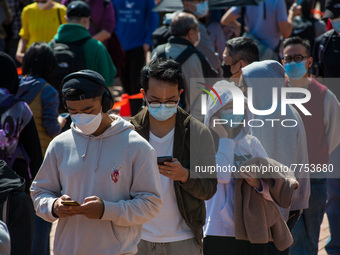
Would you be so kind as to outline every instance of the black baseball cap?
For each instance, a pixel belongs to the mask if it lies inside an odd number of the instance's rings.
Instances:
[[[98,73],[92,70],[80,70],[82,71],[75,72],[68,75],[63,79],[62,84],[63,84],[62,91],[62,97],[66,100],[71,101],[75,101],[93,98],[101,96],[105,93],[106,89],[105,79]]]
[[[325,6],[325,10],[324,14],[322,18],[324,19],[328,18],[333,19],[338,18],[340,15],[340,0],[326,0]]]
[[[87,17],[91,16],[91,10],[88,4],[82,1],[73,1],[68,4],[66,13],[67,17]]]

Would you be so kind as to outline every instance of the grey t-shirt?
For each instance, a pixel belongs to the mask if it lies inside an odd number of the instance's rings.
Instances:
[[[275,50],[279,44],[280,38],[280,33],[278,25],[279,22],[287,21],[287,8],[284,0],[265,0],[258,5],[260,6],[247,6],[245,13],[245,24],[248,28],[248,32],[254,36],[259,40],[265,45],[273,50]],[[232,7],[232,13],[241,16],[241,7]]]

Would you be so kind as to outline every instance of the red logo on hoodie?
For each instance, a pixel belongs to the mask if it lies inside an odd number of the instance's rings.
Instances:
[[[120,169],[117,169],[114,167],[111,173],[111,178],[114,183],[117,183],[119,181],[120,171],[121,167],[118,168]]]

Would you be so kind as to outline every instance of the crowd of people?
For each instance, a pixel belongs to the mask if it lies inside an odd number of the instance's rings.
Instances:
[[[317,255],[321,223],[327,212],[330,232],[326,247],[327,254],[340,254],[340,135],[338,130],[340,123],[340,0],[262,0],[256,5],[222,6],[219,0],[180,0],[174,10],[172,1],[164,0],[19,0],[0,0],[0,205],[0,254],[50,255],[51,223],[56,222],[53,254],[126,254],[149,255],[201,254],[210,255],[234,254],[255,255]],[[114,108],[118,85],[132,99],[117,104],[130,110],[131,116],[121,116]]]

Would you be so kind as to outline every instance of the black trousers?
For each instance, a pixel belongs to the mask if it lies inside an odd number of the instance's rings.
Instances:
[[[233,237],[213,236],[206,236],[203,241],[203,254],[206,255],[267,255],[267,244],[252,244],[248,241],[241,240],[237,240]]]
[[[290,231],[291,231],[294,226],[300,217],[301,216],[300,211],[301,210],[293,210],[295,211],[290,211],[288,220],[287,221],[287,225]],[[268,255],[288,255],[289,253],[289,248],[283,251],[279,251],[274,244],[275,243],[270,242],[268,245]]]
[[[122,80],[124,92],[130,95],[136,94],[140,92],[141,87],[140,78],[140,74],[141,70],[145,64],[145,59],[143,47],[138,48],[126,51],[126,66],[125,71],[122,76]],[[138,99],[130,100],[131,112],[132,116],[136,114],[140,111],[143,101],[144,100]]]

